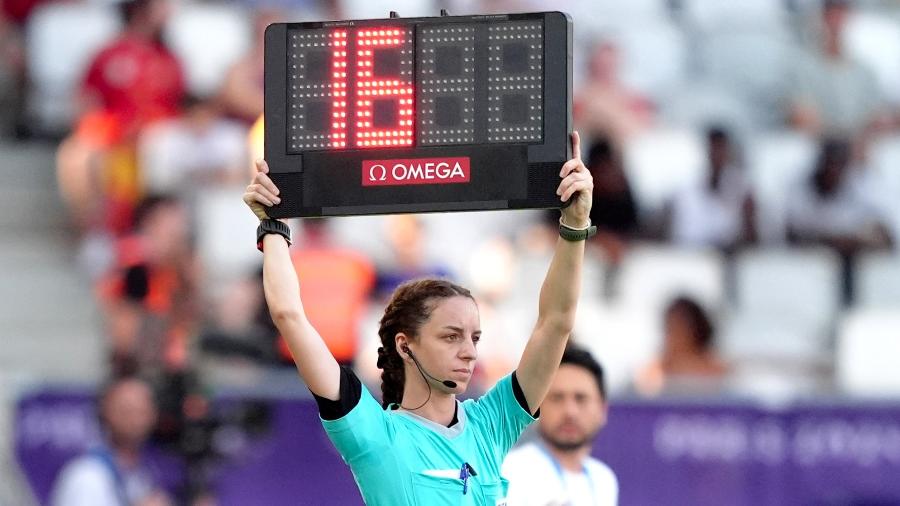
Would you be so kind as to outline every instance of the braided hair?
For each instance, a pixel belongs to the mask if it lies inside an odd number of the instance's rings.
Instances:
[[[384,409],[401,404],[405,382],[404,361],[396,349],[395,336],[401,332],[411,337],[416,337],[422,325],[426,323],[435,307],[435,299],[442,299],[458,296],[467,297],[475,301],[469,290],[449,281],[441,279],[420,279],[403,283],[394,292],[379,323],[379,335],[382,345],[378,350],[377,368],[382,369],[382,404]]]

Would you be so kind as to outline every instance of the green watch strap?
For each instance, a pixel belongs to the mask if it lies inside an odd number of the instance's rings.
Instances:
[[[590,224],[585,228],[581,229],[570,227],[563,222],[561,217],[559,227],[559,234],[564,240],[572,242],[583,241],[597,234],[597,227]]]

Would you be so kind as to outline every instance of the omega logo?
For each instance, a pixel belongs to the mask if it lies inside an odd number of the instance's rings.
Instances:
[[[469,158],[461,158],[431,159],[377,160],[363,161],[363,186],[377,186],[423,184],[469,183],[470,173]]]

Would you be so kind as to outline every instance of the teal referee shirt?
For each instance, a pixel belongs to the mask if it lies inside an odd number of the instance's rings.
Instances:
[[[321,420],[326,432],[344,460],[350,467],[365,502],[370,506],[416,505],[420,506],[477,505],[499,506],[506,504],[507,481],[499,474],[505,456],[524,430],[534,419],[519,403],[514,395],[512,375],[503,378],[483,396],[476,400],[458,401],[457,423],[450,427],[443,426],[406,411],[384,410],[364,386],[358,404],[344,416],[334,420]]]

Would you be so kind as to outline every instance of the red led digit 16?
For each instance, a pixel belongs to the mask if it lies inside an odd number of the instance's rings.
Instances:
[[[379,48],[400,47],[404,42],[402,30],[394,28],[368,28],[357,31],[356,88],[354,99],[356,106],[356,125],[354,147],[375,147],[408,146],[413,145],[413,110],[414,90],[411,84],[402,80],[373,75],[375,50]],[[332,115],[331,147],[346,148],[347,136],[346,118],[347,110],[347,60],[346,56],[347,36],[346,31],[332,32],[334,92]],[[397,104],[398,124],[388,128],[376,128],[373,123],[374,101],[388,99]]]

